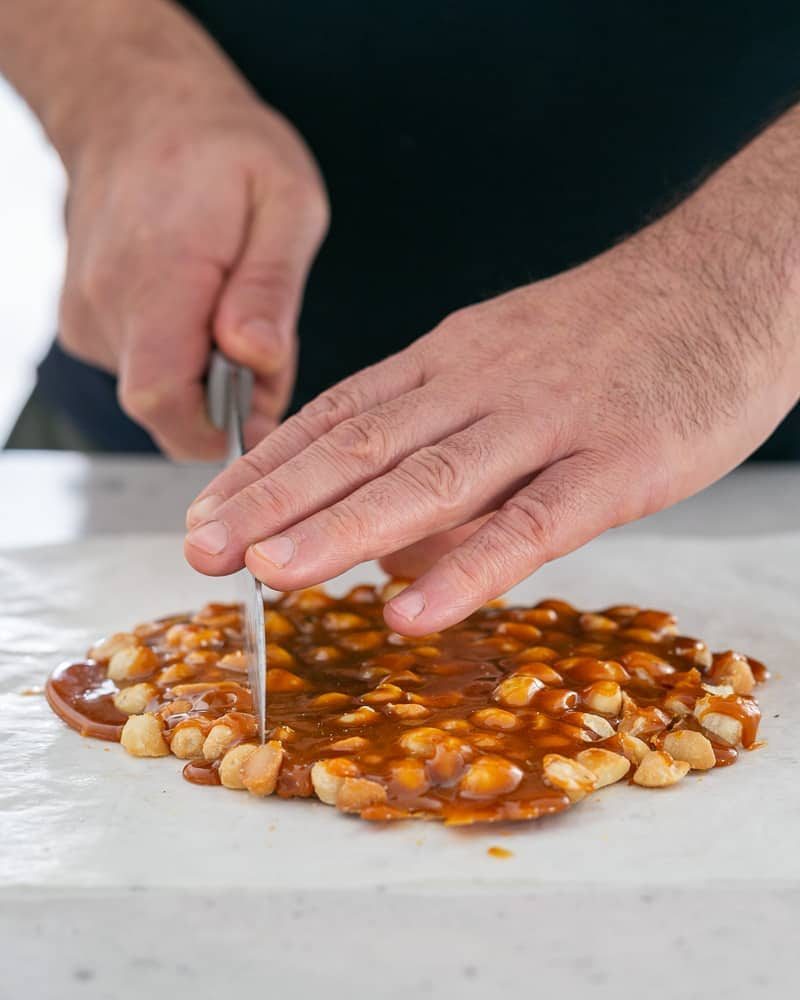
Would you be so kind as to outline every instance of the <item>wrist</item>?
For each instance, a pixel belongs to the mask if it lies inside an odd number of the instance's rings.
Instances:
[[[748,408],[755,405],[762,417],[768,412],[774,416],[773,427],[796,401],[800,386],[800,245],[783,230],[770,232],[769,217],[762,217],[762,229],[745,221],[740,203],[738,216],[719,196],[699,198],[700,193],[603,256],[603,274],[613,276],[607,287],[610,311],[618,310],[618,326],[636,329],[639,343],[659,361],[660,377],[677,384],[687,377],[694,383],[698,410],[726,415],[747,411],[754,424],[758,422]]]
[[[102,7],[103,16],[96,16],[71,59],[58,66],[55,77],[48,81],[35,108],[48,135],[71,175],[88,148],[112,149],[149,122],[182,120],[191,109],[232,100],[253,100],[253,95],[243,78],[215,43],[186,13],[160,0],[149,0],[141,5],[123,2]]]
[[[776,385],[793,378],[795,393],[800,387],[800,336],[800,191],[795,164],[800,141],[800,105],[791,110],[707,179],[701,187],[639,235],[644,251],[677,276],[705,327],[713,327],[723,347],[729,347],[757,366],[759,358],[766,363],[762,369]]]

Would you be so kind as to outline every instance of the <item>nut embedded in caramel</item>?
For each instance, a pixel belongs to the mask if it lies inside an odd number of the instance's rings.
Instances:
[[[120,741],[126,750],[134,756],[143,757],[157,757],[169,755],[170,749],[163,736],[163,726],[161,720],[155,715],[151,713],[130,716],[122,729]]]
[[[86,734],[118,740],[135,756],[172,756],[185,761],[184,774],[191,781],[284,798],[314,795],[323,802],[376,821],[416,818],[439,819],[451,824],[530,819],[558,812],[597,790],[626,778],[647,788],[678,783],[690,769],[704,770],[735,762],[738,748],[753,746],[760,713],[751,688],[766,672],[758,662],[733,652],[713,655],[701,641],[678,635],[673,615],[625,605],[584,613],[561,601],[543,601],[535,609],[489,605],[448,631],[412,639],[388,631],[382,619],[384,595],[365,585],[336,600],[318,588],[280,597],[265,609],[268,639],[268,742],[260,747],[245,667],[239,607],[212,603],[195,615],[173,616],[112,636],[93,647],[90,660],[60,668],[47,683],[49,703],[68,723]]]

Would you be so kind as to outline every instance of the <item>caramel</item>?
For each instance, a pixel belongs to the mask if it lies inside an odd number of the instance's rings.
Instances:
[[[677,727],[704,728],[691,714],[698,700],[705,697],[715,712],[741,722],[741,747],[755,744],[760,714],[754,697],[703,686],[714,662],[704,642],[678,635],[673,615],[624,605],[583,613],[563,601],[545,600],[533,608],[485,607],[446,632],[412,640],[389,631],[382,620],[383,601],[374,587],[360,586],[339,600],[317,590],[287,594],[266,605],[269,656],[268,739],[276,741],[274,793],[285,798],[314,795],[373,821],[413,817],[441,819],[451,824],[530,819],[559,812],[609,779],[574,764],[580,779],[572,788],[568,765],[546,763],[574,759],[589,747],[610,750],[617,763],[630,745],[661,752],[665,734]],[[219,763],[234,747],[255,744],[256,730],[242,655],[241,614],[235,605],[210,604],[196,615],[174,616],[142,625],[96,646],[93,658],[59,667],[49,679],[45,693],[54,712],[83,735],[119,741],[128,718],[114,703],[118,692],[146,680],[144,713],[154,717],[168,746],[182,733],[181,746],[197,754],[183,766],[184,777],[195,784],[220,785]],[[129,664],[155,664],[149,674],[111,680],[108,665],[116,654],[117,676]],[[708,734],[718,767],[734,763],[739,751]],[[745,657],[757,682],[768,676],[761,663]],[[658,754],[647,767],[659,766]]]

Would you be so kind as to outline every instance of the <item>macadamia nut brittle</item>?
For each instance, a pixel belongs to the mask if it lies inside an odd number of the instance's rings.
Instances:
[[[183,761],[187,780],[244,791],[256,796],[310,797],[371,820],[410,818],[441,819],[451,824],[530,819],[560,811],[601,788],[621,780],[652,789],[679,783],[688,772],[734,763],[741,748],[754,746],[760,715],[752,690],[768,674],[761,663],[731,650],[713,656],[704,643],[679,635],[673,615],[621,604],[598,612],[581,612],[562,601],[547,600],[532,608],[486,607],[447,632],[411,639],[388,631],[382,619],[383,604],[401,585],[393,580],[381,591],[361,585],[339,600],[318,589],[286,594],[266,607],[268,647],[268,742],[258,747],[242,642],[239,606],[212,603],[195,615],[173,616],[111,636],[91,648],[88,660],[58,668],[47,685],[48,702],[64,721],[86,735],[120,741],[130,754],[145,757],[173,755]]]

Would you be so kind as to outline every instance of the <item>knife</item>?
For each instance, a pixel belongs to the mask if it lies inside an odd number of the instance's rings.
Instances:
[[[226,431],[228,439],[227,465],[244,454],[243,426],[249,412],[252,393],[253,375],[251,371],[232,362],[216,349],[212,354],[207,379],[206,393],[209,416],[215,426]],[[257,721],[259,741],[263,744],[266,738],[267,706],[266,680],[267,664],[266,635],[262,584],[245,568],[236,575],[237,589],[244,612],[244,649],[255,717]]]

